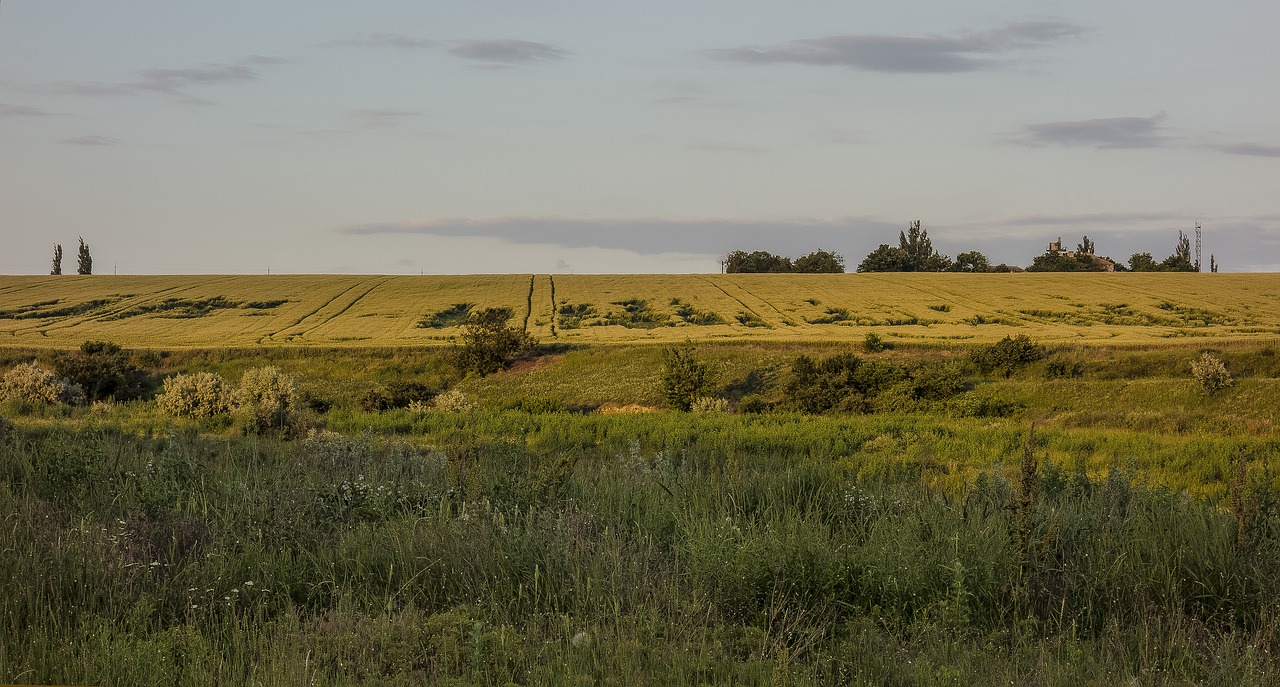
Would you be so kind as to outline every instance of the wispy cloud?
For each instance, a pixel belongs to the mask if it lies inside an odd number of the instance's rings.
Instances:
[[[19,90],[46,94],[97,97],[113,97],[151,95],[167,96],[186,102],[208,104],[207,100],[186,93],[184,89],[189,87],[253,81],[260,78],[259,68],[288,62],[282,58],[254,55],[231,63],[220,63],[184,68],[152,68],[138,71],[136,80],[113,83],[89,82],[60,82],[27,86]]]
[[[1082,35],[1086,28],[1066,21],[1046,20],[1013,23],[987,31],[958,33],[950,36],[903,36],[868,34],[834,35],[809,39],[800,39],[770,46],[748,46],[707,51],[710,56],[726,61],[757,64],[786,63],[825,66],[840,66],[867,71],[895,73],[952,73],[996,69],[1008,64],[1010,52],[1040,48]]]
[[[396,128],[409,119],[420,117],[421,113],[414,111],[383,109],[361,109],[346,113],[345,118],[348,122],[361,128],[370,129]]]
[[[355,39],[329,41],[323,45],[339,47],[386,48],[409,49],[418,49],[431,48],[437,45],[436,41],[394,33],[379,32]]]
[[[1166,116],[1162,113],[1149,117],[1119,117],[1069,121],[1057,121],[1024,125],[1022,136],[1017,140],[1026,144],[1040,146],[1088,147],[1098,149],[1142,148],[1163,145],[1169,140],[1160,132],[1160,123]]]
[[[59,142],[65,144],[83,146],[110,146],[118,144],[120,140],[112,137],[97,135],[88,135],[61,139]]]
[[[750,220],[727,218],[602,218],[522,217],[488,217],[484,218],[457,218],[350,225],[338,228],[338,232],[354,236],[399,235],[499,238],[516,245],[547,244],[575,248],[621,249],[644,255],[659,255],[675,252],[718,256],[732,249],[765,250],[795,252],[797,246],[827,247],[838,250],[851,244],[878,243],[897,235],[900,226],[873,218],[853,217],[834,219],[791,218]]]
[[[25,106],[0,103],[0,118],[13,117],[43,117],[52,116],[53,113]]]
[[[461,42],[449,49],[450,54],[460,58],[486,63],[490,65],[507,66],[559,60],[563,59],[570,55],[569,51],[555,45],[521,40],[506,39],[504,40],[473,40]]]
[[[1255,143],[1238,143],[1236,144],[1230,144],[1214,146],[1217,150],[1229,154],[1247,156],[1269,157],[1280,158],[1280,145],[1271,145]]]

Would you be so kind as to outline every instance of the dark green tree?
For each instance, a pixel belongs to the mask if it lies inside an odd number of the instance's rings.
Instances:
[[[792,271],[798,273],[845,273],[844,257],[837,253],[820,249],[814,252],[796,259],[792,265]]]
[[[907,253],[901,248],[882,243],[878,248],[869,253],[857,267],[857,272],[894,272],[909,271],[909,259]]]
[[[1150,253],[1145,252],[1143,253],[1134,253],[1129,259],[1129,270],[1136,272],[1149,272],[1160,271],[1160,264],[1156,262]]]
[[[1210,258],[1210,273],[1218,273],[1218,265],[1216,262],[1216,258],[1214,254],[1211,254]]]
[[[936,272],[947,271],[951,266],[950,259],[934,250],[926,230],[922,229],[920,220],[912,221],[907,232],[900,232],[899,245],[895,248],[883,243],[865,258],[859,265],[857,272],[882,272],[895,271],[918,272]]]
[[[1162,271],[1188,272],[1192,272],[1196,271],[1195,266],[1192,260],[1190,241],[1189,237],[1181,231],[1179,231],[1179,237],[1174,253],[1167,258],[1161,263]]]
[[[696,357],[691,345],[668,348],[663,351],[664,367],[661,380],[663,397],[672,408],[684,412],[689,411],[695,401],[711,394],[714,390],[714,372],[710,365]]]
[[[958,254],[951,268],[951,271],[961,272],[978,273],[989,272],[991,269],[988,259],[985,255],[977,251],[969,251]]]
[[[1087,235],[1083,236],[1082,241],[1077,247],[1077,254],[1092,255],[1095,253],[1095,244]]]
[[[502,370],[516,357],[534,346],[537,342],[527,332],[508,325],[513,312],[507,308],[483,308],[472,311],[467,323],[463,325],[460,342],[455,345],[454,356],[458,368],[465,373],[475,373],[483,376]]]
[[[88,245],[84,241],[80,236],[78,253],[77,257],[78,261],[77,273],[81,275],[88,275],[92,274],[92,259]]]
[[[50,275],[62,275],[62,268],[61,264],[63,255],[63,250],[60,244],[55,244]]]
[[[754,251],[750,253],[740,250],[736,250],[726,255],[721,261],[725,273],[783,273],[792,271],[791,260],[786,257],[773,254],[766,251]]]

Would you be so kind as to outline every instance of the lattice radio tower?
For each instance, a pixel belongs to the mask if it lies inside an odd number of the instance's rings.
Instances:
[[[1202,230],[1200,222],[1195,222],[1195,272],[1201,272],[1202,242]]]

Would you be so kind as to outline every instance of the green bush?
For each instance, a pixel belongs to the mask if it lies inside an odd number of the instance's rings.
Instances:
[[[835,355],[816,363],[810,356],[800,356],[793,362],[791,379],[784,391],[785,404],[796,410],[809,413],[840,412],[866,412],[869,408],[868,401],[896,384],[910,380],[907,369],[899,365],[873,360],[863,360],[853,353]]]
[[[1044,357],[1045,353],[1044,348],[1036,344],[1024,333],[1014,337],[1006,336],[997,343],[978,348],[971,353],[973,361],[983,373],[1001,372],[1007,378],[1021,368]]]
[[[696,400],[710,395],[714,388],[714,373],[710,365],[696,358],[691,346],[667,348],[663,353],[664,368],[661,379],[663,397],[671,408],[686,412],[690,410]]]
[[[198,372],[191,374],[180,374],[164,379],[162,392],[156,396],[156,403],[159,409],[168,414],[181,417],[206,418],[230,412],[232,401],[232,391],[221,376],[208,372]]]
[[[148,375],[133,362],[129,353],[116,344],[104,341],[85,341],[77,351],[61,353],[52,360],[56,374],[82,387],[89,402],[107,399],[126,400],[141,396],[147,385]]]
[[[865,337],[863,345],[866,352],[871,353],[876,353],[891,349],[893,344],[887,342],[875,332],[868,332]]]
[[[1071,379],[1083,377],[1084,369],[1084,363],[1079,360],[1068,360],[1056,358],[1048,361],[1045,366],[1045,375],[1047,379]]]
[[[762,414],[770,411],[770,405],[763,397],[754,394],[743,397],[738,404],[738,412],[744,414]]]
[[[528,333],[507,324],[512,317],[512,310],[505,308],[484,308],[473,310],[463,329],[460,341],[454,348],[454,357],[458,368],[465,373],[474,373],[483,376],[502,370],[516,357],[534,346],[537,342]]]
[[[379,412],[392,409],[407,408],[413,403],[426,404],[431,402],[437,394],[422,382],[397,380],[387,384],[380,389],[371,389],[364,393],[358,400],[360,409],[369,412]]]

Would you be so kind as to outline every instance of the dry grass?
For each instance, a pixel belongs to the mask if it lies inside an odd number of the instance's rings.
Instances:
[[[457,334],[457,327],[420,328],[423,318],[461,303],[510,308],[540,340],[585,344],[663,342],[686,340],[857,341],[874,331],[890,342],[936,344],[992,341],[1011,334],[1026,334],[1040,341],[1143,346],[1207,336],[1216,339],[1273,339],[1280,331],[1280,274],[851,274],[847,275],[556,275],[390,276],[126,276],[0,277],[0,344],[27,347],[71,347],[89,339],[107,339],[132,347],[191,347],[264,345],[395,346],[443,343]],[[564,306],[589,306],[589,313],[570,329],[557,311]],[[721,324],[693,325],[680,316],[681,308],[721,320]],[[627,301],[647,303],[639,318],[627,313]]]

